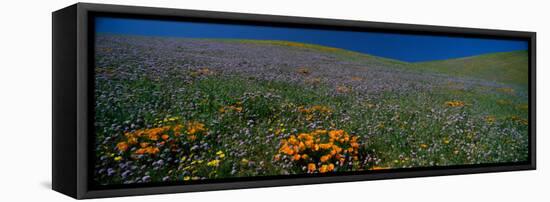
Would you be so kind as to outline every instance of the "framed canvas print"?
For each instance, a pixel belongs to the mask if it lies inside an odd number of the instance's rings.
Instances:
[[[475,173],[528,170],[535,169],[535,32],[525,32],[324,19],[79,3],[53,13],[53,189],[76,198],[87,198],[245,188]]]

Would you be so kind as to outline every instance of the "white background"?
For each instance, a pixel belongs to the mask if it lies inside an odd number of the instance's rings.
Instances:
[[[361,20],[500,29],[536,31],[538,35],[537,101],[538,125],[537,143],[538,167],[536,171],[531,171],[406,179],[268,188],[117,198],[99,200],[116,201],[240,201],[448,201],[542,201],[550,199],[550,169],[548,137],[549,127],[550,80],[546,78],[549,74],[549,48],[550,27],[548,23],[550,8],[544,1],[528,0],[517,1],[499,0],[461,0],[456,2],[436,0],[395,0],[357,1],[339,0],[335,1],[263,0],[173,0],[150,0],[126,1],[93,1],[89,2],[224,11]],[[66,201],[70,198],[50,190],[51,182],[51,12],[74,3],[68,0],[43,1],[3,0],[0,7],[0,139],[0,201]]]

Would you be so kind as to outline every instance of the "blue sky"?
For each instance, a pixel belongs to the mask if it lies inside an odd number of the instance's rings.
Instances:
[[[471,38],[386,33],[380,33],[345,31],[314,29],[292,28],[249,25],[224,24],[189,22],[151,20],[100,17],[96,19],[96,33],[106,33],[136,35],[196,38],[221,38],[244,39],[275,40],[283,40],[316,44],[341,48],[368,54],[410,62],[415,62],[446,59],[464,57],[488,53],[521,50],[527,50],[528,46],[527,41]]]

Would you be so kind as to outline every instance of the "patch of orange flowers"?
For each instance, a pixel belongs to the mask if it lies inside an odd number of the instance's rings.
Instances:
[[[156,154],[161,151],[160,150],[158,147],[148,146],[149,147],[141,148],[137,149],[135,152],[135,154]]]
[[[186,130],[188,137],[187,135],[188,140],[193,141],[197,139],[197,138],[196,134],[199,133],[206,131],[205,125],[202,123],[194,121],[191,121],[186,124],[187,127]]]
[[[306,85],[307,84],[314,85],[320,84],[322,81],[320,77],[312,77],[314,78],[309,78],[305,80]]]
[[[197,137],[198,134],[203,134],[207,130],[203,124],[195,121],[191,121],[184,125],[178,124],[170,126],[164,126],[147,129],[142,129],[131,132],[126,132],[124,135],[125,139],[121,141],[116,144],[116,148],[121,152],[125,152],[129,150],[132,150],[134,154],[142,155],[147,154],[153,155],[159,153],[160,151],[159,147],[163,146],[168,142],[174,142],[173,140],[181,137],[186,132],[186,138],[190,141],[194,141]]]
[[[448,101],[444,103],[446,104],[445,105],[449,107],[461,107],[465,106],[465,103],[462,101]]]
[[[298,111],[304,113],[309,114],[317,112],[319,113],[328,114],[332,112],[332,109],[330,107],[318,105],[316,105],[306,108],[302,106],[298,107]]]
[[[275,160],[279,160],[282,158],[290,159],[297,167],[306,167],[308,173],[313,173],[317,172],[322,173],[331,172],[338,168],[343,168],[346,161],[357,161],[358,157],[360,144],[358,140],[358,136],[351,135],[343,130],[316,130],[309,133],[301,133],[297,135],[292,135],[286,139],[282,139],[279,152],[275,157]]]
[[[307,121],[309,121],[315,118],[319,118],[319,116],[324,116],[329,115],[332,113],[332,109],[330,107],[319,105],[313,105],[315,106],[307,107],[300,106],[296,109],[300,112],[304,114]]]
[[[351,88],[348,87],[344,85],[339,85],[336,87],[336,91],[339,93],[343,93],[343,94],[351,92]]]
[[[221,107],[218,111],[223,114],[224,113],[232,111],[237,112],[241,112],[243,109],[242,104],[241,102],[237,102],[237,103],[232,105],[226,106]]]
[[[362,77],[354,76],[352,76],[351,79],[353,81],[361,81],[364,79]]]
[[[194,74],[196,75],[205,76],[214,74],[214,71],[213,71],[206,67],[202,68],[195,70]]]

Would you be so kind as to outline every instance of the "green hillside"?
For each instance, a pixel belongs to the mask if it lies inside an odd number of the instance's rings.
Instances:
[[[527,51],[520,51],[493,53],[453,59],[424,62],[412,63],[361,53],[344,49],[327,46],[287,41],[271,40],[266,40],[218,39],[217,41],[231,42],[236,43],[246,43],[262,45],[268,45],[285,46],[291,48],[299,48],[322,52],[330,53],[347,60],[363,62],[367,65],[372,64],[384,66],[390,68],[397,68],[416,71],[441,73],[453,76],[477,78],[489,81],[511,84],[527,85],[528,81],[528,55]]]
[[[265,45],[269,45],[284,46],[294,48],[308,49],[313,51],[317,51],[329,53],[339,56],[344,59],[355,61],[368,61],[369,63],[373,63],[381,65],[390,65],[387,67],[408,65],[409,63],[403,61],[387,58],[371,55],[349,50],[329,46],[325,46],[316,44],[312,44],[296,42],[279,40],[261,40],[239,39],[224,39],[219,41],[254,44]]]
[[[485,80],[511,84],[517,84],[526,85],[528,82],[528,55],[527,51],[515,51],[511,52],[493,53],[469,57],[445,60],[425,62],[411,63],[411,67],[415,68],[422,71],[426,71],[442,73],[456,76],[480,78]]]
[[[388,67],[396,67],[408,69],[447,74],[453,76],[478,78],[484,80],[504,83],[525,85],[528,81],[528,55],[527,51],[519,51],[495,53],[452,59],[414,63],[410,63],[393,59],[385,58],[343,49],[332,47],[313,44],[302,43],[286,41],[268,40],[236,40],[231,39],[226,41],[267,45],[274,45],[308,49],[316,51],[331,53],[346,59],[358,61],[368,61],[369,64],[376,64]]]

